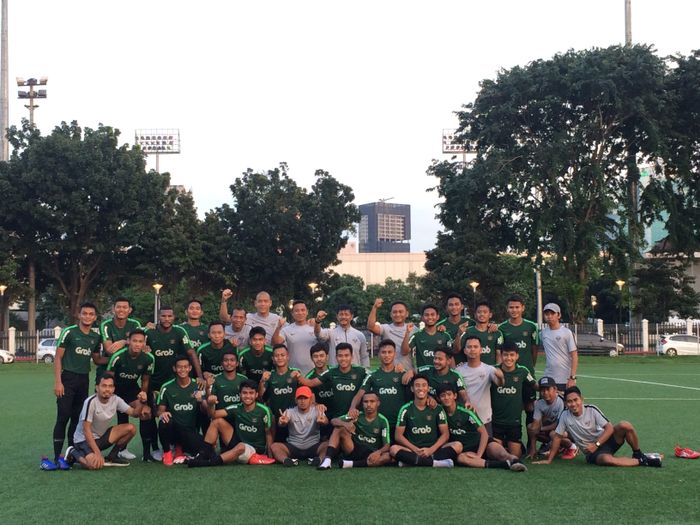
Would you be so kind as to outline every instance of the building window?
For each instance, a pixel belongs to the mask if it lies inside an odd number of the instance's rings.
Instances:
[[[378,216],[378,239],[381,241],[403,241],[405,238],[405,218],[403,215],[383,214],[379,213]],[[362,223],[360,227],[362,228]]]

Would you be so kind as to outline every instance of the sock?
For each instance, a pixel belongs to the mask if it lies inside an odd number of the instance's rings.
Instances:
[[[216,453],[215,449],[214,448],[211,444],[207,443],[205,443],[200,453],[203,457],[207,459],[211,459]]]
[[[321,462],[319,466],[325,468],[330,467],[331,465],[331,458],[329,457],[325,457],[323,461]]]
[[[511,464],[507,461],[493,460],[486,460],[485,463],[485,468],[490,469],[488,468],[495,469],[509,469]]]
[[[223,461],[220,455],[216,454],[211,459],[211,464],[216,466],[224,464],[223,463]]]
[[[342,463],[341,468],[353,468],[354,464],[354,462],[349,460],[343,460]]]
[[[63,448],[64,443],[64,439],[60,439],[54,438],[53,442],[54,452],[54,462],[58,462],[58,457],[60,456]]]
[[[119,445],[114,445],[108,454],[106,459],[108,460],[112,460],[116,459],[119,452],[121,449],[117,446]]]
[[[396,453],[395,458],[406,465],[414,465],[418,464],[418,456],[414,453],[407,450],[400,450]]]
[[[445,459],[449,459],[453,460],[453,461],[457,459],[458,455],[455,450],[450,446],[448,446],[441,449],[441,454],[445,456],[447,456],[447,458],[442,458]]]
[[[444,459],[442,460],[433,460],[432,466],[436,468],[450,468],[454,466],[454,462],[452,460],[448,459]]]
[[[334,459],[337,455],[339,450],[335,448],[335,447],[329,446],[326,451],[325,458],[328,459]]]
[[[429,467],[434,466],[434,461],[432,457],[427,457],[417,456],[417,460],[416,465],[421,466],[425,466]]]
[[[640,449],[634,449],[633,452],[632,457],[638,459],[642,457],[643,455],[643,454]]]
[[[366,458],[362,460],[358,460],[351,462],[352,464],[352,466],[359,468],[366,467],[368,466]]]

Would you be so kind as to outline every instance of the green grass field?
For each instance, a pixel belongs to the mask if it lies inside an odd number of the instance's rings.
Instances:
[[[0,420],[1,523],[113,523],[137,520],[141,523],[208,522],[275,523],[279,522],[336,523],[454,523],[467,520],[506,524],[532,522],[585,523],[699,523],[700,460],[681,460],[672,456],[676,442],[698,450],[700,442],[700,359],[625,356],[620,358],[582,358],[579,370],[579,383],[587,402],[597,404],[612,421],[630,420],[638,430],[643,450],[666,453],[664,468],[605,468],[586,465],[582,456],[567,462],[559,460],[550,466],[531,465],[525,474],[491,470],[391,468],[318,471],[304,465],[290,470],[277,466],[231,466],[196,470],[135,462],[128,468],[97,471],[44,472],[39,470],[40,455],[51,453],[51,435],[55,414],[51,366],[22,363],[0,366],[0,392],[3,402]],[[138,435],[130,450],[140,454]],[[630,455],[626,445],[619,453]]]

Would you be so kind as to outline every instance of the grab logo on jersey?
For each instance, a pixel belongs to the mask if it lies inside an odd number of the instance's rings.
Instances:
[[[518,348],[522,350],[522,349],[526,349],[527,345],[527,343],[523,341],[518,341],[515,343]]]
[[[517,389],[514,387],[503,387],[499,386],[496,390],[498,394],[510,394],[512,395],[517,393]]]
[[[361,434],[356,434],[358,441],[364,442],[372,445],[376,444],[377,440],[375,437],[367,436],[365,436]]]
[[[450,431],[453,435],[466,435],[467,433],[467,431],[465,429],[461,428],[451,428]]]
[[[223,366],[221,365],[212,365],[211,368],[212,373],[219,373],[223,372]]]
[[[325,390],[327,391],[321,391],[317,394],[319,398],[329,398],[333,397],[333,391],[329,391]]]
[[[222,400],[226,403],[237,403],[240,401],[240,397],[239,393],[234,395],[224,395]]]
[[[180,403],[176,403],[173,407],[175,411],[190,411],[194,409],[194,405],[191,403],[182,404]]]
[[[241,424],[238,425],[239,430],[241,430],[252,433],[256,433],[258,432],[258,428],[256,426]]]
[[[397,395],[399,390],[395,387],[381,387],[379,390],[379,394],[382,395]]]
[[[419,427],[412,427],[410,431],[414,434],[430,434],[432,431],[431,427],[427,425]]]
[[[91,356],[91,350],[88,348],[76,347],[75,349],[75,353],[79,355]]]
[[[293,390],[291,386],[286,386],[288,387],[280,388],[274,388],[273,391],[274,395],[281,395],[290,394],[294,391]]]
[[[174,355],[174,350],[170,349],[159,349],[154,352],[155,357],[169,357]]]
[[[118,376],[119,378],[127,380],[134,380],[138,378],[140,374],[135,373],[131,373],[121,372]]]
[[[341,391],[353,392],[356,390],[356,386],[353,384],[337,384],[336,386],[336,390]]]
[[[492,349],[487,346],[483,346],[485,347],[482,347],[482,355],[485,354],[490,354]]]

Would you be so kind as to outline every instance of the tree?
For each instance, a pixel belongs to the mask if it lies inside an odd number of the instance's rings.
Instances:
[[[449,173],[435,166],[429,171],[439,178],[438,191],[446,198],[441,210],[454,214],[460,201],[479,219],[492,251],[515,251],[540,263],[545,253],[555,257],[569,286],[564,292],[574,321],[582,321],[587,311],[587,289],[593,264],[601,252],[629,275],[632,264],[640,258],[641,236],[640,225],[656,215],[645,189],[639,189],[639,162],[657,165],[665,147],[662,131],[667,114],[667,65],[647,46],[616,47],[570,52],[500,72],[496,80],[484,80],[476,100],[458,113],[460,138],[476,145],[476,160],[464,170]],[[460,242],[475,220],[467,221],[464,229],[457,218],[456,226],[445,233],[456,238],[454,249],[457,253],[471,249]],[[670,188],[687,187],[688,181],[675,178],[671,184],[654,184],[655,202],[662,202]],[[639,207],[631,196],[642,191]],[[691,200],[676,203],[686,211]],[[662,172],[657,176],[670,179],[673,175]]]
[[[214,269],[207,274],[208,282],[221,286],[230,286],[239,300],[251,297],[259,290],[266,290],[276,296],[276,302],[284,302],[288,299],[309,296],[308,282],[321,282],[326,268],[337,263],[337,253],[347,243],[349,233],[359,219],[358,209],[352,202],[354,198],[351,188],[340,183],[327,172],[320,170],[316,171],[316,180],[310,191],[300,187],[287,175],[287,166],[281,163],[280,167],[261,174],[248,170],[230,186],[233,198],[233,205],[225,204],[208,213],[205,218],[203,248],[204,256]]]
[[[1,214],[2,222],[17,242],[15,256],[33,262],[53,281],[66,298],[70,314],[75,315],[78,307],[97,287],[132,269],[139,245],[158,228],[169,181],[167,175],[146,172],[144,158],[140,150],[118,145],[119,131],[101,124],[96,130],[88,128],[82,130],[76,122],[58,125],[50,135],[44,137],[25,121],[22,129],[10,128],[8,135],[15,152],[1,173],[10,190]]]
[[[639,286],[639,294],[637,303],[633,305],[633,311],[644,314],[645,318],[652,322],[666,322],[672,311],[681,318],[697,318],[699,313],[700,295],[694,291],[692,284],[696,280],[686,273],[688,262],[680,262],[661,257],[650,257],[645,260],[635,273]]]

